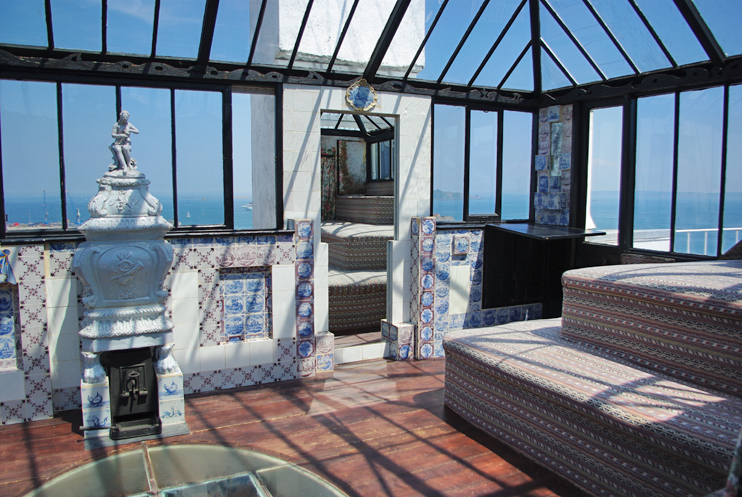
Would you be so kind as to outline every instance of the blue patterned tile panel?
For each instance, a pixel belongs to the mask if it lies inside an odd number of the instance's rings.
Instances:
[[[221,268],[219,272],[219,286],[222,305],[221,332],[221,342],[234,342],[270,338],[272,329],[272,306],[270,268]]]

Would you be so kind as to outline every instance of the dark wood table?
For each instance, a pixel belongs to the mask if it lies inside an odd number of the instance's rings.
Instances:
[[[484,283],[483,281],[484,308],[490,308],[539,303],[543,304],[543,317],[557,317],[561,315],[562,296],[561,277],[564,271],[575,268],[576,243],[581,243],[585,237],[604,235],[605,232],[597,230],[525,223],[487,224],[485,231]]]

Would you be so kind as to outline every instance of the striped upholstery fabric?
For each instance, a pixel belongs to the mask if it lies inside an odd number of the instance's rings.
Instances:
[[[597,350],[690,382],[704,389],[711,389],[742,397],[742,261],[706,261],[687,263],[608,266],[567,271],[563,276],[563,337],[591,345]]]
[[[374,181],[366,183],[366,196],[394,196],[394,180],[389,180],[387,181]]]
[[[380,320],[386,318],[386,284],[387,278],[386,271],[345,271],[334,269],[329,269],[329,328],[330,332],[375,327],[380,327]]]
[[[341,221],[324,221],[321,228],[321,241],[328,243],[329,253],[329,264],[332,268],[347,270],[386,270],[386,265],[387,240],[393,239],[394,233],[393,225],[375,225],[345,222]]]
[[[348,195],[336,197],[336,220],[370,224],[394,224],[394,200],[393,196],[379,196]]]
[[[562,339],[559,318],[515,323],[491,328],[471,329],[448,333],[443,343],[446,354],[445,404],[472,423],[593,494],[600,496],[667,496],[704,495],[724,485],[738,433],[742,424],[742,401],[732,396],[706,392],[658,373],[615,360],[614,356]]]

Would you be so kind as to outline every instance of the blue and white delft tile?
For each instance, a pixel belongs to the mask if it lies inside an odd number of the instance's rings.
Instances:
[[[388,342],[390,338],[390,326],[389,322],[385,319],[381,319],[381,338],[382,342]]]
[[[160,399],[176,398],[184,395],[183,382],[183,377],[182,373],[168,373],[170,374],[157,375],[158,385],[158,395]]]
[[[410,227],[410,234],[413,236],[418,236],[420,231],[420,219],[415,217],[414,216],[411,220]]]
[[[422,235],[434,235],[436,230],[436,222],[434,217],[427,217],[422,219],[421,225],[420,227],[420,231]]]
[[[315,342],[314,337],[307,339],[298,339],[296,344],[297,348],[297,357],[301,360],[309,358],[314,357],[315,353]]]
[[[315,349],[317,354],[330,354],[334,353],[334,334],[328,332],[324,332],[315,336]]]
[[[316,356],[305,358],[300,358],[298,361],[298,376],[302,378],[311,377],[315,376],[316,370]]]
[[[438,281],[448,281],[450,274],[450,265],[446,263],[437,264],[435,273]]]
[[[166,399],[161,398],[159,402],[159,413],[162,424],[164,426],[185,422],[185,405],[183,397],[178,398]]]
[[[449,302],[448,298],[443,298],[435,301],[435,310],[436,316],[439,316],[447,314],[449,309]],[[437,327],[437,320],[436,325]]]
[[[448,282],[437,282],[435,288],[435,290],[437,299],[448,298],[450,289]]]
[[[411,324],[405,324],[397,325],[397,339],[399,343],[404,344],[412,344],[414,341],[414,336],[415,326]]]
[[[424,254],[428,255],[433,253],[435,250],[435,239],[432,237],[424,237],[420,244],[420,251]]]
[[[521,306],[513,306],[509,308],[509,322],[516,322],[521,320],[522,319],[521,314],[522,309]]]
[[[83,407],[82,414],[83,426],[87,428],[110,428],[111,424],[111,415],[110,408],[90,409],[84,409]]]
[[[480,302],[482,298],[482,291],[481,286],[473,286],[470,288],[469,297],[469,302],[471,303]]]
[[[464,328],[478,328],[482,326],[483,319],[482,315],[482,311],[476,311],[472,312],[467,312],[465,320]]]
[[[487,309],[483,311],[483,326],[493,326],[497,324],[497,313],[496,309]]]
[[[434,345],[434,352],[433,356],[437,358],[444,357],[445,357],[445,353],[442,344],[443,343],[437,342]]]
[[[444,335],[449,329],[449,325],[450,319],[448,315],[444,315],[437,313],[435,321],[435,335],[438,335],[440,333]]]
[[[548,161],[549,157],[548,155],[536,155],[535,158],[535,169],[536,171],[540,171],[548,169],[549,159]]]
[[[470,276],[470,280],[472,285],[481,285],[483,280],[483,270],[481,269],[473,269],[471,272]]]
[[[93,409],[110,408],[110,395],[108,377],[105,381],[94,384],[89,384],[81,382],[80,392],[81,394],[81,404],[83,409]]]
[[[454,235],[453,239],[452,252],[451,250],[452,255],[465,255],[469,253],[470,245],[470,240],[468,235]]]
[[[432,342],[427,342],[420,345],[416,351],[416,356],[415,358],[419,360],[428,359],[433,357],[434,347]]]
[[[510,319],[509,308],[505,307],[506,308],[498,308],[497,311],[496,324],[499,325],[506,324],[510,322]]]
[[[334,356],[333,352],[328,354],[317,354],[316,358],[316,362],[317,372],[325,372],[334,370]]]
[[[450,323],[449,330],[458,330],[463,329],[465,317],[467,315],[463,314],[450,315]]]

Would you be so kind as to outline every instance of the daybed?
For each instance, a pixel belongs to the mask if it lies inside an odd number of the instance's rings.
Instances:
[[[704,495],[724,486],[742,421],[742,261],[711,261],[707,262],[599,267],[568,271],[562,278],[564,297],[562,318],[521,322],[496,327],[464,330],[445,337],[446,365],[445,404],[466,419],[589,492],[601,496],[669,496]]]

